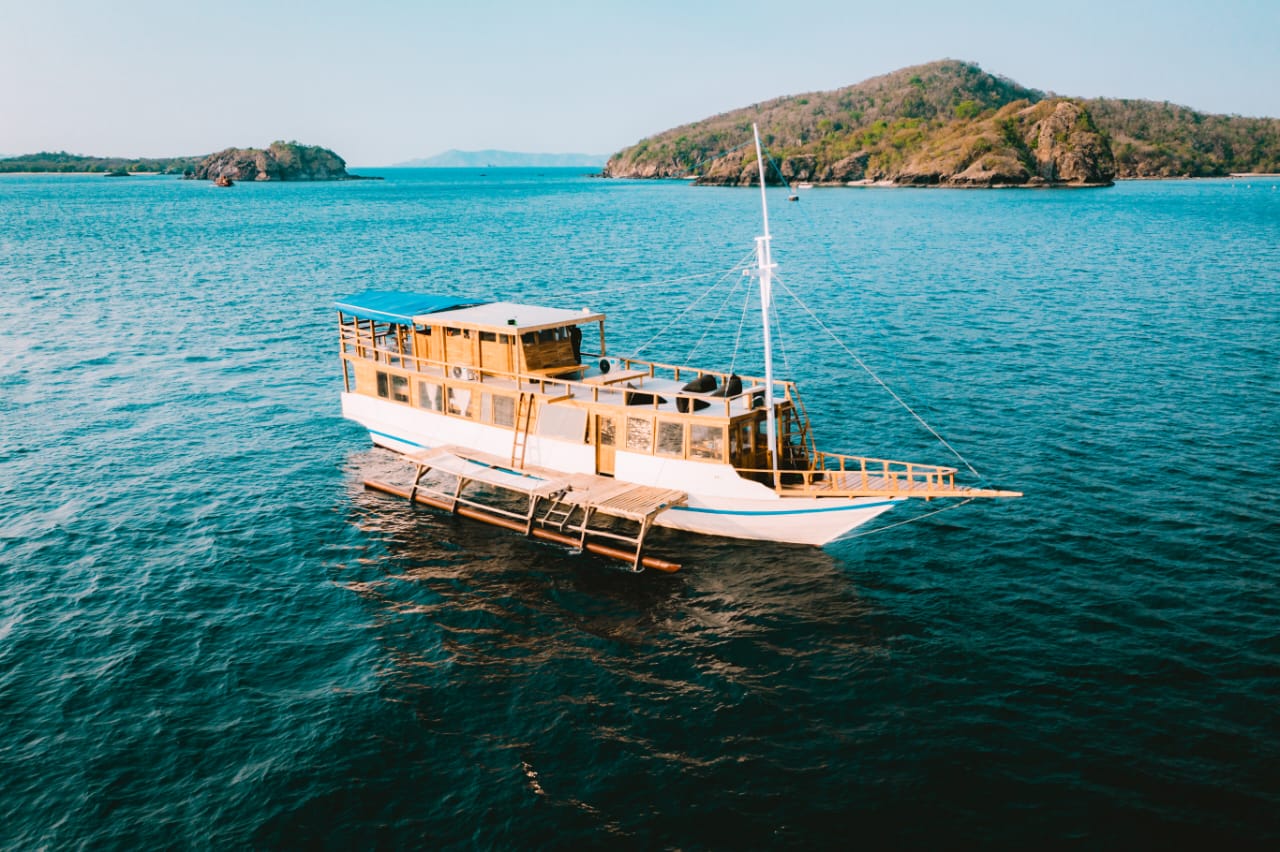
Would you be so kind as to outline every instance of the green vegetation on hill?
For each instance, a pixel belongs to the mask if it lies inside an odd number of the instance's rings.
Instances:
[[[1084,100],[1053,97],[986,72],[972,63],[946,60],[903,69],[837,90],[782,97],[679,127],[643,140],[611,157],[604,174],[617,177],[679,177],[697,173],[702,183],[741,184],[757,181],[751,152],[738,149],[750,138],[752,122],[759,124],[763,142],[786,179],[830,183],[865,181],[959,185],[1109,183],[1113,176],[1217,175],[1235,171],[1276,171],[1280,158],[1280,121],[1204,115],[1182,108],[1142,101]]]
[[[168,174],[181,174],[192,169],[200,157],[150,158],[109,158],[75,155],[64,152],[42,152],[40,153],[0,159],[0,172],[78,172],[103,173],[115,171],[142,172],[158,172]]]
[[[1240,172],[1280,173],[1280,119],[1206,114],[1166,102],[1100,98],[1082,101],[1099,125],[1108,132],[1120,177],[1222,176]]]

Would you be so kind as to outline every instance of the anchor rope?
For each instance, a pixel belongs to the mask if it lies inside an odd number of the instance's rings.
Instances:
[[[859,533],[848,535],[841,537],[840,541],[864,537],[916,522],[941,513],[959,508],[977,499],[970,497],[958,503],[942,507],[931,512],[911,518],[905,519],[886,526],[879,527]]]

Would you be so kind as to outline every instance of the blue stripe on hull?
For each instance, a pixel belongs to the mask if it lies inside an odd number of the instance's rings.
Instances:
[[[371,435],[376,435],[401,443],[421,448],[428,449],[429,446],[407,439],[370,428],[368,430]]]
[[[804,509],[751,510],[716,509],[699,507],[679,506],[669,507],[667,511],[717,515],[723,515],[753,517],[797,515],[809,515],[836,512],[857,511],[894,505],[896,501],[882,501],[882,502]],[[369,433],[400,443],[422,448],[429,448],[428,446],[408,439],[369,428]],[[518,475],[538,479],[536,476],[515,471],[506,471]]]

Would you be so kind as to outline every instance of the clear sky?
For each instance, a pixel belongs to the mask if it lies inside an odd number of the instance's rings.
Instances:
[[[183,156],[286,139],[333,148],[353,166],[385,165],[454,148],[606,154],[670,127],[776,96],[836,88],[906,66],[943,58],[967,59],[1029,87],[1075,96],[1108,96],[1168,100],[1205,111],[1280,117],[1280,0],[1005,2],[942,0],[768,0],[648,0],[580,2],[489,0],[457,2],[213,0],[199,4],[152,0],[0,0],[0,156],[51,150],[111,156]]]

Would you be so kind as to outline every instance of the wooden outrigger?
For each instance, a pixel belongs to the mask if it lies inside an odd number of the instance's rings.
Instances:
[[[650,568],[666,572],[678,571],[680,564],[644,554],[645,539],[659,513],[686,500],[686,493],[675,490],[636,485],[587,474],[565,475],[534,469],[517,471],[506,468],[500,459],[455,446],[406,454],[406,459],[416,465],[414,480],[408,488],[366,479],[365,487],[476,520],[518,531],[529,536],[630,563],[632,572]],[[473,483],[486,484],[526,498],[526,510],[520,513],[464,492]],[[634,522],[638,529],[633,535],[590,524],[594,515]],[[432,471],[451,475],[454,481],[452,493],[423,483],[424,477]],[[616,541],[631,547],[629,551],[597,540]]]

